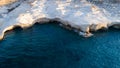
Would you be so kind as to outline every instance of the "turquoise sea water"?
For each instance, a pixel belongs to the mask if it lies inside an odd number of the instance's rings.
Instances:
[[[16,29],[7,33],[4,40],[2,41],[0,41],[0,68],[120,68],[120,30],[111,29],[106,31],[100,31],[96,32],[94,36],[89,38],[84,38],[80,36],[72,31],[67,30],[63,28],[56,24],[45,24],[39,25],[37,24],[32,27],[28,29],[23,30],[19,28]]]

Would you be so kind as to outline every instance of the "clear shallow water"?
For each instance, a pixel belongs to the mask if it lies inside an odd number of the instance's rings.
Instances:
[[[4,40],[0,42],[0,68],[120,68],[120,30],[116,30],[112,29],[104,32],[96,32],[94,36],[90,38],[85,38],[81,37],[77,34],[72,31],[67,30],[63,28],[56,24],[48,24],[38,25],[38,24],[28,29],[23,30],[21,29],[16,29],[13,31],[9,32],[9,34],[6,34],[6,36]]]

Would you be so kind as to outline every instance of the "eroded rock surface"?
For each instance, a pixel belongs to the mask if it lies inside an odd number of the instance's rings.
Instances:
[[[13,1],[4,4],[0,4],[1,5],[3,5],[0,8],[0,39],[3,39],[4,35],[4,33],[8,30],[10,30],[17,26],[19,26],[23,28],[29,27],[33,25],[34,23],[38,22],[42,23],[52,21],[50,20],[55,20],[61,22],[64,26],[72,28],[81,35],[83,35],[87,37],[93,35],[89,32],[91,31],[95,31],[100,29],[107,28],[114,25],[117,26],[114,24],[119,24],[120,22],[120,14],[119,16],[120,10],[120,4],[116,3],[113,4],[105,2],[98,4],[95,3],[95,4],[90,1],[82,0],[17,0],[7,0],[10,1]],[[2,1],[8,1],[5,0]],[[99,3],[99,0],[98,1]],[[112,7],[109,7],[110,6]]]

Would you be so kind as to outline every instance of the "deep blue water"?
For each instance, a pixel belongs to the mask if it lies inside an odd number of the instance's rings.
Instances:
[[[4,40],[0,42],[0,68],[120,68],[120,30],[111,29],[106,31],[100,31],[96,32],[94,36],[89,38],[84,38],[80,36],[72,31],[67,30],[63,28],[56,24],[45,24],[39,25],[37,24],[32,27],[28,29],[23,30],[18,28],[12,31],[8,32],[7,33]]]

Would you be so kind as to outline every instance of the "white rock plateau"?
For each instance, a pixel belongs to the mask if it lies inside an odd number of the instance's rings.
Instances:
[[[104,2],[101,4],[96,4],[89,2],[85,0],[8,0],[11,2],[5,3],[7,0],[1,0],[0,7],[0,39],[3,39],[4,35],[5,32],[14,28],[17,26],[19,26],[23,28],[29,27],[38,22],[41,23],[48,22],[52,20],[58,21],[62,24],[67,27],[69,27],[78,32],[79,32],[79,34],[86,36],[86,37],[91,35],[91,31],[95,31],[100,29],[107,28],[111,26],[116,26],[114,27],[119,28],[120,26],[120,4],[118,3],[113,3],[115,4]],[[110,6],[112,7],[109,7]]]

